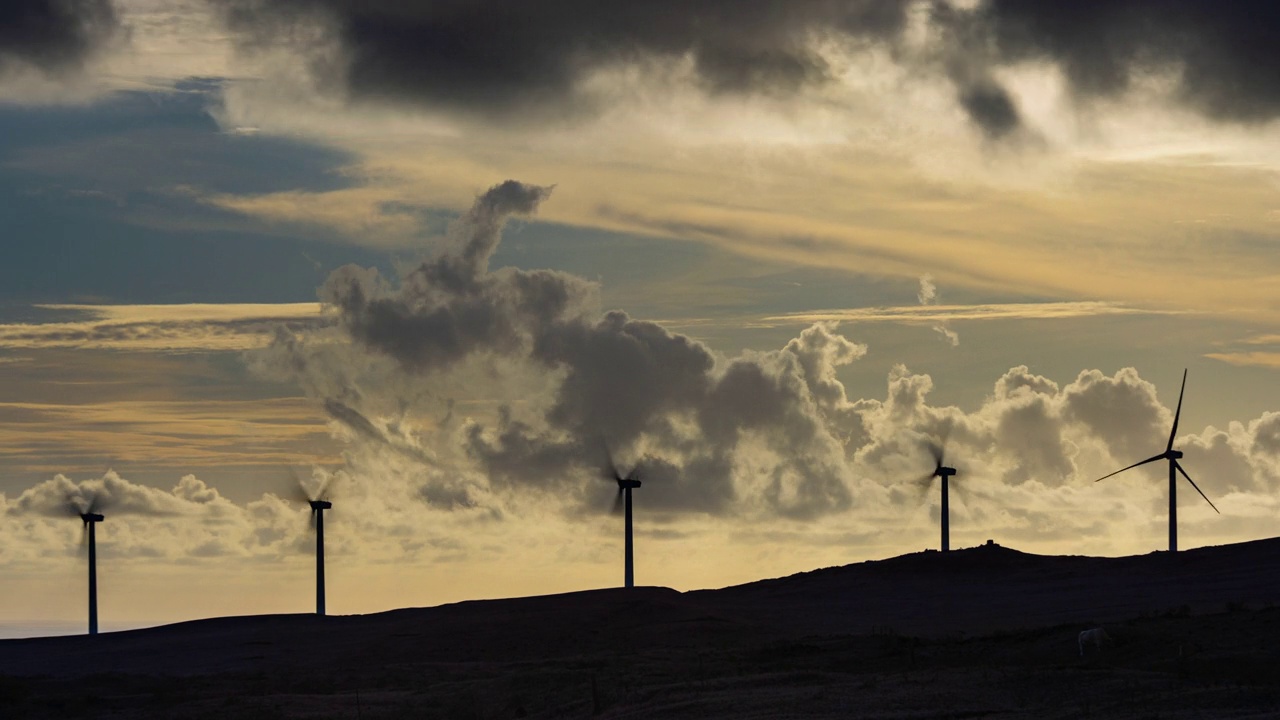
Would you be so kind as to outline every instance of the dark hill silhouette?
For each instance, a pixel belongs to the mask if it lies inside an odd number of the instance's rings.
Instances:
[[[911,636],[961,636],[1074,623],[1102,623],[1155,614],[1221,611],[1227,604],[1260,606],[1280,603],[1280,538],[1230,545],[1126,557],[1038,556],[993,544],[941,553],[930,551],[812,571],[720,589],[681,593],[667,588],[609,589],[510,599],[471,601],[358,616],[271,615],[217,618],[91,637],[77,636],[0,641],[0,675],[72,675],[105,672],[192,674],[268,668],[278,663],[324,666],[364,662],[535,660],[553,649],[558,655],[584,654],[619,648],[687,647],[739,639],[892,633]]]
[[[1280,538],[1197,550],[1114,558],[1032,555],[992,544],[940,554],[932,551],[808,572],[721,589],[686,592],[650,587],[468,602],[355,616],[276,615],[216,618],[119,633],[0,641],[0,717],[403,717],[987,717],[1280,717],[1280,609]],[[1115,643],[1081,659],[1075,636],[1082,628],[1107,625]]]
[[[1225,603],[1280,604],[1280,576],[1272,569],[1280,567],[1280,538],[1228,545],[1127,557],[1039,556],[992,544],[942,553],[930,551],[814,571],[717,590],[689,593],[721,610],[747,620],[763,621],[770,615],[792,632],[804,634],[852,634],[888,630],[911,635],[971,634],[1076,622],[1104,622],[1172,611],[1204,612],[1222,609]]]

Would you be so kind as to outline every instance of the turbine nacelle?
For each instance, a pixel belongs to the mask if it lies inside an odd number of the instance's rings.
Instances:
[[[84,524],[87,525],[90,523],[101,522],[105,520],[104,516],[101,514],[89,512],[87,513],[80,513],[80,516]]]
[[[1184,452],[1177,450],[1168,450],[1164,455],[1165,458],[1172,460],[1180,459],[1184,457]]]
[[[628,479],[616,478],[617,483],[620,490],[625,489],[633,489],[641,487],[642,483],[638,480],[627,478]]]
[[[323,510],[331,509],[333,504],[329,501],[323,500],[307,500],[311,508],[312,512],[317,512]]]
[[[934,477],[948,477],[956,475],[957,471],[955,468],[939,465],[934,472]]]

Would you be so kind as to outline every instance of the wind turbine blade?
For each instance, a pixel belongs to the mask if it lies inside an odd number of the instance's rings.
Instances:
[[[310,514],[310,518],[309,522],[311,531],[316,531],[317,521],[317,517],[318,511],[313,508]]]
[[[930,490],[933,486],[933,481],[936,476],[933,472],[927,475],[913,480],[912,485],[914,488],[917,502],[924,502],[927,497]]]
[[[1174,466],[1183,476],[1211,506],[1218,514],[1221,514],[1214,504],[1212,503],[1185,471],[1180,464],[1174,461]]]
[[[600,453],[600,473],[602,478],[607,480],[618,481],[623,479],[618,469],[614,460],[612,450],[609,443],[601,437],[599,441]]]
[[[1160,454],[1121,469],[1104,476],[1094,482],[1098,482],[1118,474],[1127,470],[1135,468],[1142,465],[1160,460],[1165,459],[1165,454]]]
[[[1187,374],[1187,370],[1184,368],[1184,375],[1180,392],[1179,399],[1172,428],[1167,447],[1167,451],[1172,450],[1174,441],[1176,435],[1180,417],[1180,412],[1184,393]]]
[[[329,491],[334,481],[335,477],[331,474],[325,476],[316,494],[318,500],[328,500]]]
[[[944,456],[943,446],[941,442],[931,441],[927,443],[927,448],[936,465],[940,467],[942,465]]]
[[[293,481],[288,490],[287,494],[290,499],[297,502],[304,503],[314,500],[307,491],[302,478],[291,465],[288,469]]]
[[[611,512],[615,515],[622,514],[624,507],[624,498],[623,489],[619,486]]]
[[[83,552],[87,550],[88,540],[88,523],[82,523],[82,530],[80,542],[80,550]]]

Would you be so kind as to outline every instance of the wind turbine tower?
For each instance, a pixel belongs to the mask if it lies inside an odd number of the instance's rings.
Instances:
[[[941,445],[930,443],[929,449],[935,461],[935,470],[921,478],[919,482],[923,484],[930,484],[934,478],[940,478],[941,502],[940,512],[941,528],[941,552],[949,552],[949,479],[957,474],[957,470],[944,464],[943,450]]]
[[[940,478],[941,496],[941,552],[949,552],[949,479],[957,473],[956,468],[946,467],[940,461],[933,475]]]
[[[1181,451],[1172,449],[1178,427],[1182,402],[1186,383],[1187,372],[1185,368],[1176,412],[1166,449],[1164,452],[1121,469],[1099,478],[1096,483],[1130,469],[1160,460],[1168,460],[1168,482],[1169,552],[1177,552],[1177,506],[1176,501],[1177,473],[1180,473],[1217,513],[1222,514],[1184,470],[1178,460],[1184,456]]]
[[[332,508],[332,502],[325,500],[308,500],[312,512],[311,516],[317,539],[316,552],[316,614],[322,617],[326,615],[325,600],[325,567],[324,544],[324,511]]]
[[[333,476],[324,476],[317,487],[309,487],[294,470],[290,468],[293,479],[292,496],[295,501],[307,503],[310,509],[310,527],[316,534],[316,615],[322,617],[326,615],[325,583],[324,526],[324,511],[332,509],[333,505],[328,499]]]
[[[606,446],[607,465],[603,470],[603,478],[614,480],[617,484],[618,489],[613,508],[613,514],[623,512],[625,537],[624,550],[624,587],[631,589],[634,585],[634,561],[633,528],[632,491],[640,487],[639,467],[634,467],[625,478],[618,470],[611,453]]]
[[[88,608],[89,612],[88,627],[88,634],[93,635],[98,634],[97,590],[96,573],[96,524],[105,520],[102,514],[91,512],[84,512],[79,514],[82,520],[84,533],[87,538],[88,558]]]
[[[641,482],[634,478],[634,472],[627,479],[617,478],[620,495],[624,498],[625,532],[624,587],[631,589],[634,585],[634,567],[632,490],[641,487]]]

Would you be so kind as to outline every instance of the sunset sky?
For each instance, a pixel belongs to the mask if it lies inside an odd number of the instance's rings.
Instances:
[[[98,497],[107,519],[97,530],[103,627],[211,616],[312,610],[313,537],[292,486],[329,484],[334,510],[327,517],[328,610],[341,614],[621,584],[622,521],[608,512],[616,488],[599,475],[607,445],[624,471],[639,462],[644,486],[636,492],[637,582],[689,590],[937,547],[939,505],[927,440],[945,437],[952,481],[952,547],[993,540],[1030,553],[1120,555],[1166,548],[1167,489],[1160,463],[1094,484],[1094,478],[1164,450],[1184,368],[1189,374],[1176,447],[1219,513],[1179,483],[1182,548],[1275,536],[1280,510],[1280,5],[1271,2],[978,0],[653,0],[628,4],[575,0],[16,0],[0,10],[0,624],[83,619],[85,585],[80,522],[66,506]]]

